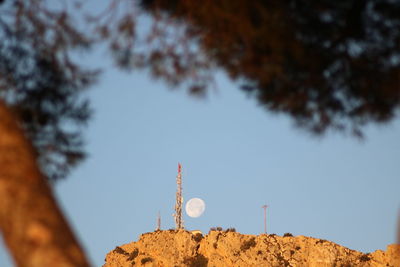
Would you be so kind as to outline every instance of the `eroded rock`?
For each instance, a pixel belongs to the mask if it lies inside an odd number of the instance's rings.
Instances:
[[[193,267],[217,267],[246,266],[279,267],[284,266],[331,267],[348,267],[352,266],[369,267],[387,266],[392,267],[400,267],[400,245],[389,245],[386,251],[378,250],[372,253],[365,254],[339,245],[329,241],[305,236],[287,236],[283,237],[275,235],[245,235],[235,232],[213,231],[202,237],[197,234],[182,230],[178,231],[168,230],[142,234],[138,241],[120,246],[107,254],[105,263],[103,267],[129,267],[133,266],[164,267],[186,266]]]

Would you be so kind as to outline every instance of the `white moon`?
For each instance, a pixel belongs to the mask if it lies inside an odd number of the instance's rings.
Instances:
[[[198,198],[191,198],[186,204],[185,208],[187,215],[191,217],[196,218],[202,215],[205,210],[205,203],[202,199]]]

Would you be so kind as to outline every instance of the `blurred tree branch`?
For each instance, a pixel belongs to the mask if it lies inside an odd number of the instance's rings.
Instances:
[[[1,100],[0,103],[0,226],[5,241],[12,254],[17,265],[23,267],[66,266],[89,266],[84,254],[74,237],[57,204],[45,179],[37,167],[33,149],[18,125],[15,117]]]
[[[83,147],[82,127],[90,117],[90,106],[81,93],[95,82],[98,72],[93,69],[87,69],[71,55],[76,51],[90,52],[94,44],[106,44],[120,69],[147,69],[153,77],[162,79],[172,87],[185,86],[192,95],[206,95],[213,83],[215,68],[223,69],[247,93],[255,97],[266,110],[290,115],[297,125],[315,134],[323,134],[330,128],[362,136],[362,128],[369,123],[386,123],[398,115],[400,98],[400,2],[391,0],[343,0],[334,2],[327,0],[252,1],[234,0],[203,1],[161,0],[111,0],[103,12],[96,14],[82,12],[85,1],[74,0],[72,10],[70,1],[59,1],[61,8],[52,8],[47,0],[0,0],[0,224],[5,240],[19,266],[75,266],[87,266],[86,261],[53,198],[44,177],[54,180],[64,177],[86,156]],[[61,257],[58,263],[52,261],[57,257]]]
[[[240,82],[243,90],[256,97],[261,105],[269,111],[284,113],[293,118],[297,125],[316,134],[321,134],[330,129],[353,132],[356,136],[361,136],[363,126],[370,122],[381,123],[388,122],[398,115],[400,99],[400,15],[400,2],[391,0],[313,1],[294,0],[277,2],[271,1],[260,1],[222,0],[218,1],[142,0],[142,6],[156,17],[166,16],[187,26],[188,37],[197,39],[202,52],[218,67],[223,69],[234,79]],[[160,58],[169,58],[168,53],[164,53]]]

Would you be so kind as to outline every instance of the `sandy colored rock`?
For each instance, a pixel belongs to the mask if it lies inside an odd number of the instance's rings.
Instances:
[[[385,266],[400,267],[400,245],[389,245],[386,251],[378,250],[372,253],[365,254],[339,245],[329,241],[305,236],[287,236],[283,237],[275,235],[244,235],[236,232],[220,231],[212,231],[207,235],[195,234],[183,230],[177,231],[170,230],[166,231],[158,231],[141,235],[138,241],[116,247],[113,251],[109,252],[106,257],[106,262],[102,267],[130,267],[134,266],[165,267],[185,266],[194,267],[225,267],[240,266],[269,267],[294,266],[321,267],[350,267],[354,266],[367,267],[380,267]]]

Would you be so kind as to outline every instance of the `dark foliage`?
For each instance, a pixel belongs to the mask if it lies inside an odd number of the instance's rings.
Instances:
[[[293,234],[289,233],[286,233],[282,236],[285,237],[293,237]]]
[[[370,253],[367,253],[360,256],[360,261],[362,262],[366,262],[371,260],[371,258],[369,254]]]
[[[281,267],[282,266],[288,267],[291,266],[288,260],[285,259],[281,253],[279,253],[275,254],[275,255],[277,259],[280,263]]]
[[[86,15],[87,30],[84,34],[78,28],[75,17],[80,16],[76,9],[61,8],[52,10],[47,0],[30,1],[10,0],[0,2],[0,97],[19,115],[21,125],[37,151],[39,164],[44,174],[53,179],[63,177],[85,157],[81,128],[89,118],[90,112],[88,103],[80,93],[93,83],[96,73],[84,69],[72,59],[71,52],[77,49],[88,49],[93,42],[102,42],[106,43],[119,66],[124,69],[141,68],[149,69],[153,77],[163,79],[172,86],[187,85],[191,94],[203,95],[212,84],[214,67],[221,68],[242,85],[243,90],[256,97],[261,105],[270,111],[288,114],[301,126],[315,133],[322,133],[329,129],[349,130],[360,136],[362,127],[369,122],[388,122],[398,113],[400,100],[400,2],[391,0],[307,1],[301,0],[277,1],[245,1],[241,0],[199,1],[164,0],[110,1],[110,6],[98,15]],[[142,11],[137,6],[138,1],[146,12],[154,15],[154,21],[142,34],[138,34],[137,23]],[[75,1],[82,4],[86,1]]]
[[[203,238],[203,235],[200,233],[198,233],[194,235],[193,238],[196,242],[200,242]]]
[[[186,33],[189,38],[198,40],[201,48],[212,62],[225,70],[230,76],[243,84],[242,89],[256,97],[261,105],[270,111],[288,113],[298,125],[318,134],[324,132],[328,129],[350,130],[357,135],[361,135],[361,129],[367,122],[386,122],[394,118],[399,109],[400,101],[400,15],[400,1],[384,0],[372,0],[308,1],[300,0],[278,1],[254,1],[232,0],[209,1],[153,0],[141,0],[142,6],[156,16],[167,15],[187,25]],[[160,53],[158,61],[166,60],[169,55]]]
[[[154,260],[150,257],[146,257],[141,259],[141,263],[144,264],[148,262],[152,262]]]
[[[254,237],[250,238],[249,240],[247,240],[241,244],[240,250],[241,249],[243,251],[245,251],[251,248],[251,247],[255,247],[256,246],[256,242]]]
[[[43,173],[52,179],[60,178],[66,176],[71,168],[81,161],[86,156],[82,149],[83,143],[81,132],[81,126],[85,124],[90,114],[88,102],[79,94],[93,82],[96,73],[84,70],[71,60],[69,53],[73,50],[88,48],[90,41],[73,26],[72,27],[70,17],[63,11],[54,11],[47,9],[45,1],[31,1],[9,0],[0,5],[0,97],[19,117],[21,126],[32,143],[38,155],[38,162]]]
[[[131,261],[135,259],[139,254],[139,249],[135,248],[129,255],[129,258],[128,256],[127,261]]]
[[[143,10],[138,7],[138,1],[119,1],[113,0],[105,10],[96,16],[91,16],[87,19],[93,27],[96,39],[105,43],[109,48],[118,66],[123,69],[128,70],[135,68],[144,68],[150,71],[151,76],[156,79],[163,79],[166,83],[172,87],[182,85],[189,88],[189,92],[193,95],[202,95],[207,84],[212,81],[212,75],[209,70],[211,62],[203,52],[202,54],[197,43],[197,37],[191,33],[186,23],[182,23],[162,14],[157,14],[151,23],[138,29],[138,20],[143,14]],[[149,15],[145,12],[145,16]]]
[[[121,254],[127,256],[129,255],[129,253],[125,251],[125,250],[118,246],[113,250],[115,253]]]
[[[206,267],[208,264],[208,258],[201,254],[199,254],[194,257],[189,257],[185,258],[183,263],[188,267]]]

